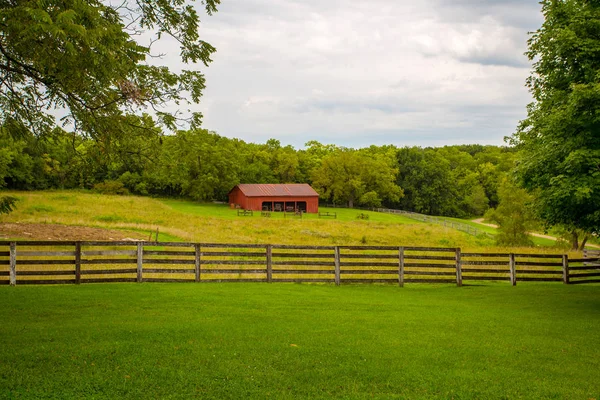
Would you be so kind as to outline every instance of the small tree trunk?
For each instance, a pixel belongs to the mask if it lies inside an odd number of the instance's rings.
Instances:
[[[579,250],[584,250],[586,243],[589,237],[586,233],[582,240],[580,247],[579,245]]]
[[[571,231],[572,239],[572,250],[576,250],[575,251],[579,249],[578,240],[578,235],[576,231],[574,230]]]
[[[354,204],[354,198],[352,197],[350,197],[348,201],[348,204],[349,208],[353,208]]]

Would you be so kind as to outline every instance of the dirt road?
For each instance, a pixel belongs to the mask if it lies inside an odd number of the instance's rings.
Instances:
[[[558,238],[552,236],[531,232],[528,233],[528,234],[535,237],[543,238],[552,240],[556,241],[557,239]],[[498,228],[498,225],[486,223],[483,222],[483,218],[480,218],[472,220],[472,222],[482,225],[494,228]],[[591,244],[586,244],[586,246],[596,248],[600,248],[600,246],[599,245]]]

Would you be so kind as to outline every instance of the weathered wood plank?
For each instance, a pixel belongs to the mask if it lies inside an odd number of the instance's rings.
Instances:
[[[335,266],[335,262],[309,261],[293,260],[291,261],[273,261],[272,264],[274,266],[329,266],[333,267]]]
[[[475,265],[486,266],[504,266],[508,267],[509,265],[509,260],[503,261],[473,261],[463,260],[462,263],[463,266]]]
[[[562,267],[562,261],[560,262],[555,263],[543,262],[525,262],[517,261],[515,266],[538,266],[557,267]]]
[[[509,267],[511,284],[515,287],[517,280],[516,272],[515,259],[515,255],[511,253],[509,256]]]
[[[137,250],[88,250],[86,251],[82,251],[82,256],[130,256],[134,257],[137,256]]]
[[[477,281],[481,280],[492,281],[510,281],[510,277],[501,277],[481,276],[475,276],[463,275],[463,280]]]
[[[75,264],[75,260],[71,259],[49,260],[50,259],[35,260],[31,260],[29,259],[23,260],[19,258],[17,261],[19,265],[73,265]],[[20,252],[19,255],[20,257]]]
[[[521,269],[517,269],[517,272],[519,276],[531,274],[536,274],[557,275],[561,275],[562,277],[562,269],[560,270],[533,270]]]
[[[265,257],[267,253],[261,252],[241,252],[243,251],[237,252],[212,252],[202,251],[202,256],[205,257]]]
[[[398,254],[398,261],[399,265],[398,266],[398,272],[399,274],[398,279],[398,283],[400,287],[404,287],[404,278],[405,266],[404,253],[404,249],[403,247],[399,247]]]
[[[584,273],[582,274],[580,273],[576,274],[571,274],[570,277],[573,278],[594,277],[600,277],[600,273]]]
[[[445,272],[425,271],[405,271],[405,275],[427,276],[455,276],[455,272]]]
[[[338,285],[340,284],[340,249],[337,245],[334,251],[335,259],[334,257],[334,261],[335,267],[334,265],[335,271],[335,284]]]
[[[497,269],[487,268],[483,269],[467,268],[463,268],[462,270],[463,274],[466,273],[493,273],[510,274],[510,270],[508,268],[504,269]]]
[[[125,258],[121,259],[82,259],[80,263],[88,265],[103,264],[133,264],[137,263],[137,259],[136,258],[130,259]]]
[[[81,275],[81,242],[77,242],[75,245],[75,275],[76,283],[80,285]]]
[[[200,245],[195,243],[194,247],[195,259],[194,258],[195,272],[195,282],[200,282],[201,278],[201,256]]]
[[[544,278],[536,277],[519,277],[518,279],[521,281],[530,281],[535,282],[533,281],[546,282],[562,282],[562,277],[556,278],[548,278],[542,277]]]
[[[485,258],[483,257],[497,258],[506,257],[507,259],[510,255],[507,253],[463,253],[462,256],[463,258],[478,257]]]
[[[224,269],[217,268],[213,269],[204,269],[202,274],[258,274],[264,274],[266,273],[266,269]]]
[[[407,283],[440,283],[455,284],[455,280],[453,279],[421,279],[409,278],[404,280]]]
[[[137,273],[137,268],[127,268],[125,269],[113,269],[91,270],[82,270],[81,273],[83,275],[97,275],[118,274],[122,274]]]
[[[272,249],[272,245],[267,245],[266,248],[266,266],[267,282],[270,283],[272,282],[273,276],[272,278],[273,272],[273,268],[272,260],[273,256]]]
[[[344,284],[359,283],[383,283],[394,284],[398,283],[396,278],[392,279],[374,279],[366,278],[364,279],[345,279],[341,282]]]
[[[16,260],[17,256],[16,247],[16,242],[10,242],[10,250],[9,271],[9,281],[11,286],[15,286],[17,277],[16,272]]]
[[[201,282],[204,283],[234,283],[241,282],[239,283],[250,282],[266,282],[266,278],[260,278],[254,279],[250,278],[236,279],[207,279],[203,278]]]
[[[341,254],[341,259],[347,259],[345,258],[354,259],[397,259],[398,255],[396,254]]]
[[[18,246],[48,246],[59,247],[57,246],[71,247],[75,245],[76,241],[18,241]],[[0,245],[10,245],[11,241],[0,241]]]
[[[569,282],[569,262],[568,255],[564,254],[562,260],[562,266],[563,278],[563,282],[564,284],[568,284]]]
[[[144,268],[144,273],[152,273],[171,274],[175,273],[188,274],[194,274],[196,270],[192,269],[170,269],[164,268],[166,269],[148,268]]]
[[[74,251],[19,251],[19,257],[38,257],[42,256],[57,257],[61,257],[68,256],[72,257],[76,255]]]
[[[260,244],[229,244],[207,243],[200,243],[201,248],[205,247],[208,248],[257,248],[264,249],[264,245]]]
[[[273,274],[303,274],[307,275],[318,274],[333,274],[336,272],[333,270],[319,270],[297,269],[273,269]],[[342,271],[342,275],[346,272]]]
[[[59,271],[55,270],[53,271],[49,271],[45,270],[47,271],[19,271],[19,276],[61,276],[70,275],[70,276],[74,275],[74,271],[72,270],[65,270]]]
[[[598,266],[585,266],[575,267],[569,266],[569,270],[571,271],[590,270],[600,270],[600,265]]]
[[[390,267],[397,268],[398,264],[395,262],[340,262],[340,266],[351,267],[370,267],[368,266],[377,267]]]
[[[272,253],[272,257],[275,258],[327,258],[334,259],[334,254],[310,254],[288,253]],[[348,255],[343,255],[344,258],[348,257],[352,258]]]
[[[50,284],[75,284],[76,280],[75,279],[63,280],[47,279],[49,280],[38,280],[40,279],[31,280],[27,279],[29,280],[19,280],[19,285],[24,285],[33,284],[37,285]]]
[[[364,274],[370,275],[387,274],[391,275],[395,275],[399,272],[395,269],[379,270],[358,270],[354,269],[356,270],[342,270],[341,273],[343,275],[357,274],[366,275]]]
[[[589,262],[596,262],[600,261],[600,258],[585,258],[581,259],[569,259],[570,263],[574,263]]]
[[[160,259],[146,258],[142,258],[143,264],[162,264],[183,265],[181,264],[190,265],[194,265],[196,260],[192,259],[186,259],[188,260],[180,259]]]
[[[335,283],[335,279],[329,279],[309,278],[296,278],[298,279],[290,278],[275,278],[274,277],[273,282],[284,283]]]
[[[137,282],[141,284],[143,277],[143,245],[140,241],[137,245]]]
[[[562,259],[562,254],[515,254],[514,253],[515,257],[529,258],[551,258]]]
[[[143,278],[143,282],[166,283],[192,283],[196,281],[193,279],[187,279],[167,278]]]
[[[405,267],[408,268],[417,268],[415,267],[424,268],[436,268],[445,269],[443,268],[450,269],[455,269],[455,265],[451,264],[447,264],[429,263],[426,264],[422,263],[413,263],[405,262]]]
[[[144,248],[144,256],[152,255],[171,256],[185,256],[194,257],[195,253],[194,251],[169,251],[165,250],[161,251],[153,250],[145,250]]]
[[[118,277],[120,278],[86,278],[81,280],[81,283],[105,283],[122,282],[126,282],[133,283],[137,282],[137,278],[124,278]]]
[[[274,250],[275,249],[286,249],[307,250],[334,250],[336,246],[318,246],[296,245],[272,245]]]
[[[579,284],[596,283],[600,283],[600,280],[578,280],[576,281],[571,281],[570,284]]]
[[[406,252],[407,251],[412,251],[433,252],[446,252],[453,253],[455,252],[455,248],[445,248],[425,247],[405,247]]]
[[[258,261],[250,261],[220,260],[205,260],[204,258],[200,261],[201,265],[265,265],[265,261],[264,260]]]

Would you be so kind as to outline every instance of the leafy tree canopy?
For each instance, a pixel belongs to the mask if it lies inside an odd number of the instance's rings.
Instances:
[[[536,192],[537,204],[536,209],[547,225],[560,225],[593,233],[600,233],[600,2],[589,0],[543,0],[541,4],[545,22],[530,38],[528,56],[533,62],[533,75],[526,81],[535,101],[528,106],[528,116],[520,125],[513,139],[520,147],[523,156],[518,167],[518,174],[524,186],[532,192]]]
[[[153,34],[156,41],[168,35],[180,44],[180,54],[183,62],[208,64],[215,49],[200,38],[198,33],[199,17],[193,1],[173,0],[126,0],[122,2],[91,0],[0,0],[0,110],[0,123],[14,135],[29,131],[39,136],[49,133],[56,126],[55,115],[64,114],[61,122],[71,124],[77,132],[93,138],[118,134],[132,127],[128,114],[137,114],[142,107],[153,111],[162,127],[173,129],[183,120],[196,127],[202,116],[198,113],[168,113],[162,107],[167,103],[197,103],[204,87],[204,77],[198,70],[186,70],[176,73],[163,66],[150,65],[147,61],[151,54],[151,47],[140,45],[141,35]],[[202,2],[208,15],[214,12],[220,0],[206,0]]]

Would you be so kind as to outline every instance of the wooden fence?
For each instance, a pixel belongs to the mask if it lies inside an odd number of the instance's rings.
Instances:
[[[350,283],[388,283],[402,286],[406,283],[449,283],[459,285],[471,281],[505,281],[515,285],[519,281],[534,281],[576,283],[600,283],[600,267],[599,258],[590,257],[570,260],[567,255],[488,253],[463,253],[457,248],[398,247],[392,246],[322,246],[188,243],[169,242],[91,241],[81,242],[21,241],[17,242],[0,242],[0,284],[51,284],[111,282],[316,282],[341,284]]]

